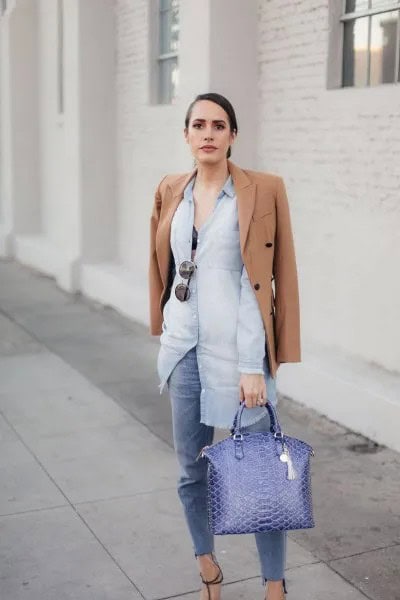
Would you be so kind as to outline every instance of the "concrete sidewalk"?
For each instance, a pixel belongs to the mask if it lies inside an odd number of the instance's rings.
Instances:
[[[197,599],[200,581],[175,486],[178,471],[172,447],[168,392],[158,395],[156,361],[159,339],[150,337],[147,329],[78,296],[65,294],[49,279],[11,262],[1,261],[0,272],[0,600],[98,600],[159,599],[173,596]],[[313,460],[313,489],[316,525],[315,529],[289,533],[287,581],[290,600],[400,600],[400,456],[370,442],[283,397],[278,408],[284,431],[312,443],[316,454]],[[224,571],[224,599],[263,598],[254,536],[217,536],[217,553]]]

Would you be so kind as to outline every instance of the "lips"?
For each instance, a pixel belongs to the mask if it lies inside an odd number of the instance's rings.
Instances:
[[[201,147],[201,149],[205,149],[208,150],[212,149],[216,149],[216,147],[208,145]]]

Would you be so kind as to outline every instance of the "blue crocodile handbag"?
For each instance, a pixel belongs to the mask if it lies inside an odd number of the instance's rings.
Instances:
[[[314,455],[313,448],[305,442],[282,433],[275,407],[268,401],[265,406],[270,416],[270,431],[260,432],[245,432],[241,430],[241,417],[245,405],[243,400],[236,414],[230,436],[219,442],[203,448],[200,455],[208,460],[207,473],[208,497],[208,516],[210,530],[215,534],[239,534],[280,530],[290,530],[310,528],[314,527],[311,486],[310,457]]]

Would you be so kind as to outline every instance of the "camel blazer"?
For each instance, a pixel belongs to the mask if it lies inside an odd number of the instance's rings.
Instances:
[[[227,163],[236,190],[241,255],[258,302],[265,330],[266,348],[271,374],[274,378],[280,363],[301,361],[299,296],[296,260],[288,200],[283,179],[279,175],[240,168],[228,158]],[[150,311],[150,335],[162,335],[163,309],[167,289],[169,266],[172,256],[170,241],[171,222],[175,210],[182,199],[184,189],[196,170],[187,173],[166,175],[160,182],[156,190],[150,221],[150,253],[148,274]]]

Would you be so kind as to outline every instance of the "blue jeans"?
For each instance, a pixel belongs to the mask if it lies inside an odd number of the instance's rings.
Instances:
[[[180,469],[178,481],[178,493],[184,509],[185,516],[192,539],[195,555],[214,553],[214,537],[208,526],[207,503],[207,460],[196,460],[201,449],[206,445],[212,444],[214,435],[214,427],[200,423],[200,399],[201,387],[197,363],[196,345],[178,362],[168,378],[167,384],[171,403],[174,445]],[[262,581],[263,585],[268,579],[275,580],[282,579],[286,593],[286,583],[284,577],[287,535],[286,531],[254,533],[261,566]],[[264,418],[242,430],[246,431],[270,431],[270,418],[267,410]]]

